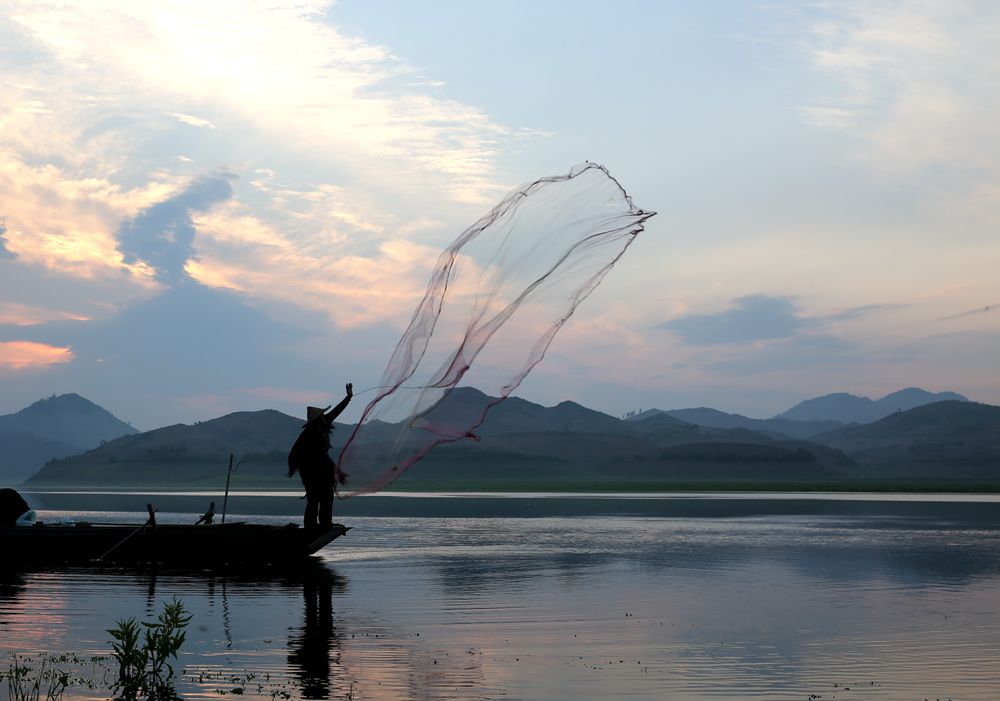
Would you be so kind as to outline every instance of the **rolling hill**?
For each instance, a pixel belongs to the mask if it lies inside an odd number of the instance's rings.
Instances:
[[[17,485],[34,473],[50,460],[80,453],[121,436],[136,433],[135,429],[96,404],[76,394],[64,394],[42,399],[13,414],[0,416],[0,443],[3,447],[3,455],[0,459],[0,485]]]
[[[521,399],[511,399],[498,405],[478,432],[480,440],[442,445],[398,483],[411,488],[492,488],[539,487],[591,488],[636,485],[663,485],[701,480],[832,479],[853,465],[842,453],[829,447],[775,438],[743,429],[718,429],[695,426],[662,415],[639,421],[624,421],[568,401],[549,408]],[[53,461],[26,483],[33,488],[96,486],[119,488],[142,486],[219,487],[224,481],[230,452],[240,461],[238,482],[245,486],[298,488],[298,481],[285,478],[287,451],[301,428],[302,420],[271,410],[237,413],[193,425],[176,425],[117,439],[84,454]],[[493,399],[473,388],[458,388],[431,414],[436,422],[481,411]],[[334,455],[349,434],[347,425],[334,433]],[[373,441],[392,439],[392,426],[373,432]]]
[[[887,395],[877,400],[844,393],[831,394],[803,401],[773,418],[800,421],[835,421],[846,424],[855,423],[865,424],[877,421],[895,412],[908,410],[928,404],[943,401],[969,401],[966,397],[952,392],[933,393],[919,388],[908,388]]]
[[[849,427],[816,437],[817,441],[840,450],[869,467],[873,475],[885,478],[909,480],[939,478],[955,481],[970,481],[987,482],[1000,480],[1000,407],[972,402],[951,400],[934,403],[895,413],[871,424]]]
[[[641,420],[653,414],[666,415],[682,422],[708,427],[731,429],[741,428],[759,432],[776,437],[789,437],[799,439],[807,439],[813,436],[832,431],[845,425],[843,422],[827,420],[796,420],[784,418],[754,419],[739,414],[723,412],[713,408],[702,407],[676,410],[664,410],[652,409],[633,416],[629,420]]]
[[[666,412],[652,411],[622,420],[568,401],[549,408],[519,398],[511,398],[494,407],[484,425],[476,430],[479,441],[461,441],[440,446],[395,484],[398,489],[731,489],[1000,488],[1000,407],[953,399],[896,412],[870,424],[843,426],[830,422],[811,422],[810,432],[821,425],[841,426],[803,441],[774,430],[752,430],[737,416],[705,409],[679,415],[727,424],[722,427],[698,425]],[[298,480],[286,478],[286,453],[301,429],[302,419],[271,410],[235,413],[191,425],[180,424],[111,440],[84,453],[51,461],[25,484],[33,488],[222,488],[231,452],[239,462],[234,488],[299,488]],[[473,388],[458,388],[429,415],[436,423],[479,414],[494,399]],[[384,423],[366,434],[374,444],[392,440],[398,427]],[[350,434],[350,426],[339,424],[333,436],[334,456]],[[775,420],[748,420],[751,426],[775,427]]]

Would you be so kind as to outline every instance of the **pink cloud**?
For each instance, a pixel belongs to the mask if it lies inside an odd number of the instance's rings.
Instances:
[[[29,368],[47,367],[52,365],[71,361],[75,355],[69,347],[60,347],[28,341],[11,341],[9,342],[0,342],[0,368],[7,368],[18,370]]]

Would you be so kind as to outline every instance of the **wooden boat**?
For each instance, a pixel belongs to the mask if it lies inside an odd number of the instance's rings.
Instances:
[[[228,564],[251,565],[291,561],[308,557],[348,531],[349,527],[334,523],[329,527],[304,528],[292,523],[282,526],[238,522],[206,525],[162,525],[153,520],[142,525],[122,525],[78,523],[71,525],[0,526],[0,550],[7,565],[30,563],[136,562],[210,566]]]

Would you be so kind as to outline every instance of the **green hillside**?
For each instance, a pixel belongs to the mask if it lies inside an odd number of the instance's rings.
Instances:
[[[0,416],[0,446],[4,447],[0,461],[0,486],[12,486],[20,483],[38,470],[49,460],[77,454],[124,435],[135,434],[136,430],[101,407],[78,395],[70,393],[41,399],[16,413]]]
[[[940,402],[893,414],[873,424],[844,428],[807,441],[767,435],[744,428],[724,429],[693,425],[664,414],[652,414],[637,420],[621,420],[569,402],[546,408],[520,399],[500,403],[477,433],[481,439],[440,445],[392,486],[396,489],[565,489],[1000,489],[1000,407],[955,401]],[[119,438],[80,455],[53,460],[26,483],[33,488],[170,489],[223,487],[230,453],[240,462],[233,483],[235,489],[299,489],[299,480],[286,478],[286,453],[301,429],[302,420],[272,410],[232,414],[192,425],[177,425]],[[456,392],[434,412],[433,419],[442,422],[480,412],[492,398],[466,387]],[[368,442],[392,441],[398,428],[386,423],[367,433]],[[334,436],[333,456],[351,433],[348,426],[340,425]]]
[[[1000,480],[1000,407],[965,401],[943,401],[896,413],[868,425],[849,427],[816,437],[817,441],[841,450],[869,468],[873,476],[904,480],[938,478],[958,481],[991,482]]]

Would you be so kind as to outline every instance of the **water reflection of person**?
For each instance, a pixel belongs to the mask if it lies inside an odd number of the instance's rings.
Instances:
[[[289,636],[289,666],[300,682],[303,699],[327,699],[331,697],[331,664],[340,666],[340,643],[334,627],[332,601],[333,592],[344,587],[344,582],[332,571],[321,564],[303,572],[302,585],[304,604],[304,623],[302,628]]]
[[[304,527],[309,528],[317,525],[317,515],[320,527],[329,527],[332,523],[332,506],[337,482],[344,483],[347,476],[340,470],[329,455],[330,437],[334,419],[346,408],[353,395],[353,384],[347,383],[345,398],[331,410],[314,407],[307,407],[307,422],[288,454],[289,478],[298,471],[306,492],[306,507],[304,515]]]
[[[16,605],[25,586],[26,580],[25,575],[20,571],[0,566],[0,627],[13,622],[7,618],[16,615]]]

